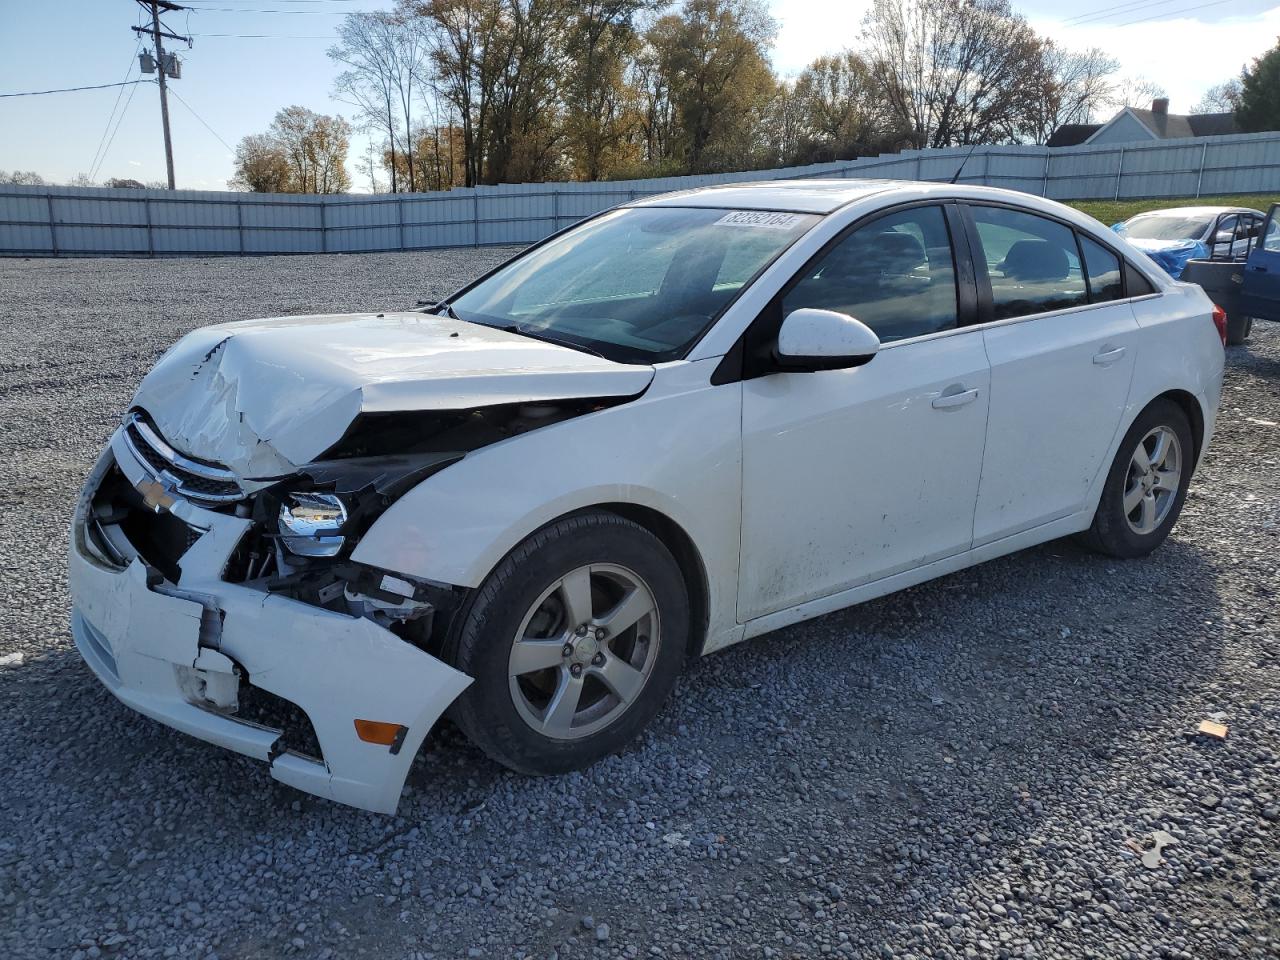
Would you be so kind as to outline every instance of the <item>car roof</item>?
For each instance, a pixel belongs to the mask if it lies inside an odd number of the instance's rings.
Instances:
[[[1204,216],[1243,212],[1264,215],[1261,211],[1251,208],[1228,206],[1187,206],[1153,210],[1134,215],[1131,219],[1156,215]]]
[[[628,206],[717,207],[736,209],[775,210],[820,214],[828,214],[854,201],[909,184],[905,181],[854,179],[826,180],[813,179],[809,180],[778,180],[724,184],[695,188],[632,201]]]

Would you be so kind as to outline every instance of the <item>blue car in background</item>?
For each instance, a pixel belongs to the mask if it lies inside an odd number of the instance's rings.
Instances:
[[[1180,278],[1189,260],[1244,260],[1258,243],[1266,215],[1258,210],[1240,207],[1199,206],[1167,209],[1140,214],[1113,226],[1114,230],[1144,252],[1174,278]]]

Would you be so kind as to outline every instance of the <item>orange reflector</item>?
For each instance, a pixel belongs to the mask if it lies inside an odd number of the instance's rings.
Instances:
[[[392,746],[400,739],[407,728],[400,724],[360,719],[355,719],[354,724],[358,737],[363,741],[376,744]]]

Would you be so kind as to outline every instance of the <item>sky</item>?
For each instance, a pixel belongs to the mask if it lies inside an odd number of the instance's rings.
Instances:
[[[336,67],[325,55],[341,15],[359,10],[389,9],[394,0],[183,0],[192,10],[167,14],[164,21],[173,32],[194,35],[194,47],[178,44],[183,76],[170,84],[170,108],[178,188],[221,190],[232,173],[234,146],[244,135],[265,130],[278,108],[297,103],[319,112],[353,115],[353,109],[331,97]],[[1272,47],[1280,36],[1280,0],[1077,0],[1013,0],[1013,5],[1043,34],[1070,48],[1100,47],[1120,60],[1123,74],[1152,80],[1167,90],[1173,112],[1188,112],[1207,88],[1237,74],[1242,66]],[[165,179],[157,90],[154,85],[141,85],[38,96],[0,97],[0,170],[34,170],[52,182],[64,182],[81,173],[149,181]],[[0,0],[0,94],[112,83],[137,77],[137,37],[129,28],[141,22],[142,12],[135,0]],[[777,71],[794,75],[816,56],[857,46],[859,23],[871,0],[768,0],[780,28],[772,57]],[[368,181],[356,168],[367,141],[356,138],[349,161],[355,190],[368,189]],[[109,129],[107,121],[123,107],[123,119]]]

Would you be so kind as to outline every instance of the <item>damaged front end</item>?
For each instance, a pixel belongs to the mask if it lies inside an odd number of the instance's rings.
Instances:
[[[556,403],[501,404],[475,410],[361,415],[319,459],[281,477],[243,477],[225,466],[177,451],[143,409],[132,410],[89,476],[75,512],[70,555],[73,634],[85,661],[121,701],[162,723],[269,763],[272,777],[307,791],[370,810],[394,812],[414,754],[440,715],[471,681],[442,660],[445,641],[466,591],[352,561],[351,552],[388,506],[417,484],[477,448],[621,401],[573,400]]]
[[[318,466],[311,473],[273,481],[226,480],[238,489],[202,482],[215,465],[176,457],[148,440],[159,433],[135,413],[116,434],[89,477],[75,512],[69,563],[75,640],[86,662],[120,701],[171,727],[269,763],[273,777],[309,792],[367,809],[393,813],[414,754],[441,713],[471,681],[427,652],[436,629],[457,607],[460,591],[364,567],[345,559],[363,526],[402,489],[455,458],[430,456],[376,470],[355,462],[342,480],[335,469]],[[291,552],[279,528],[279,509],[288,491],[324,487],[353,502],[341,549],[326,558]]]

